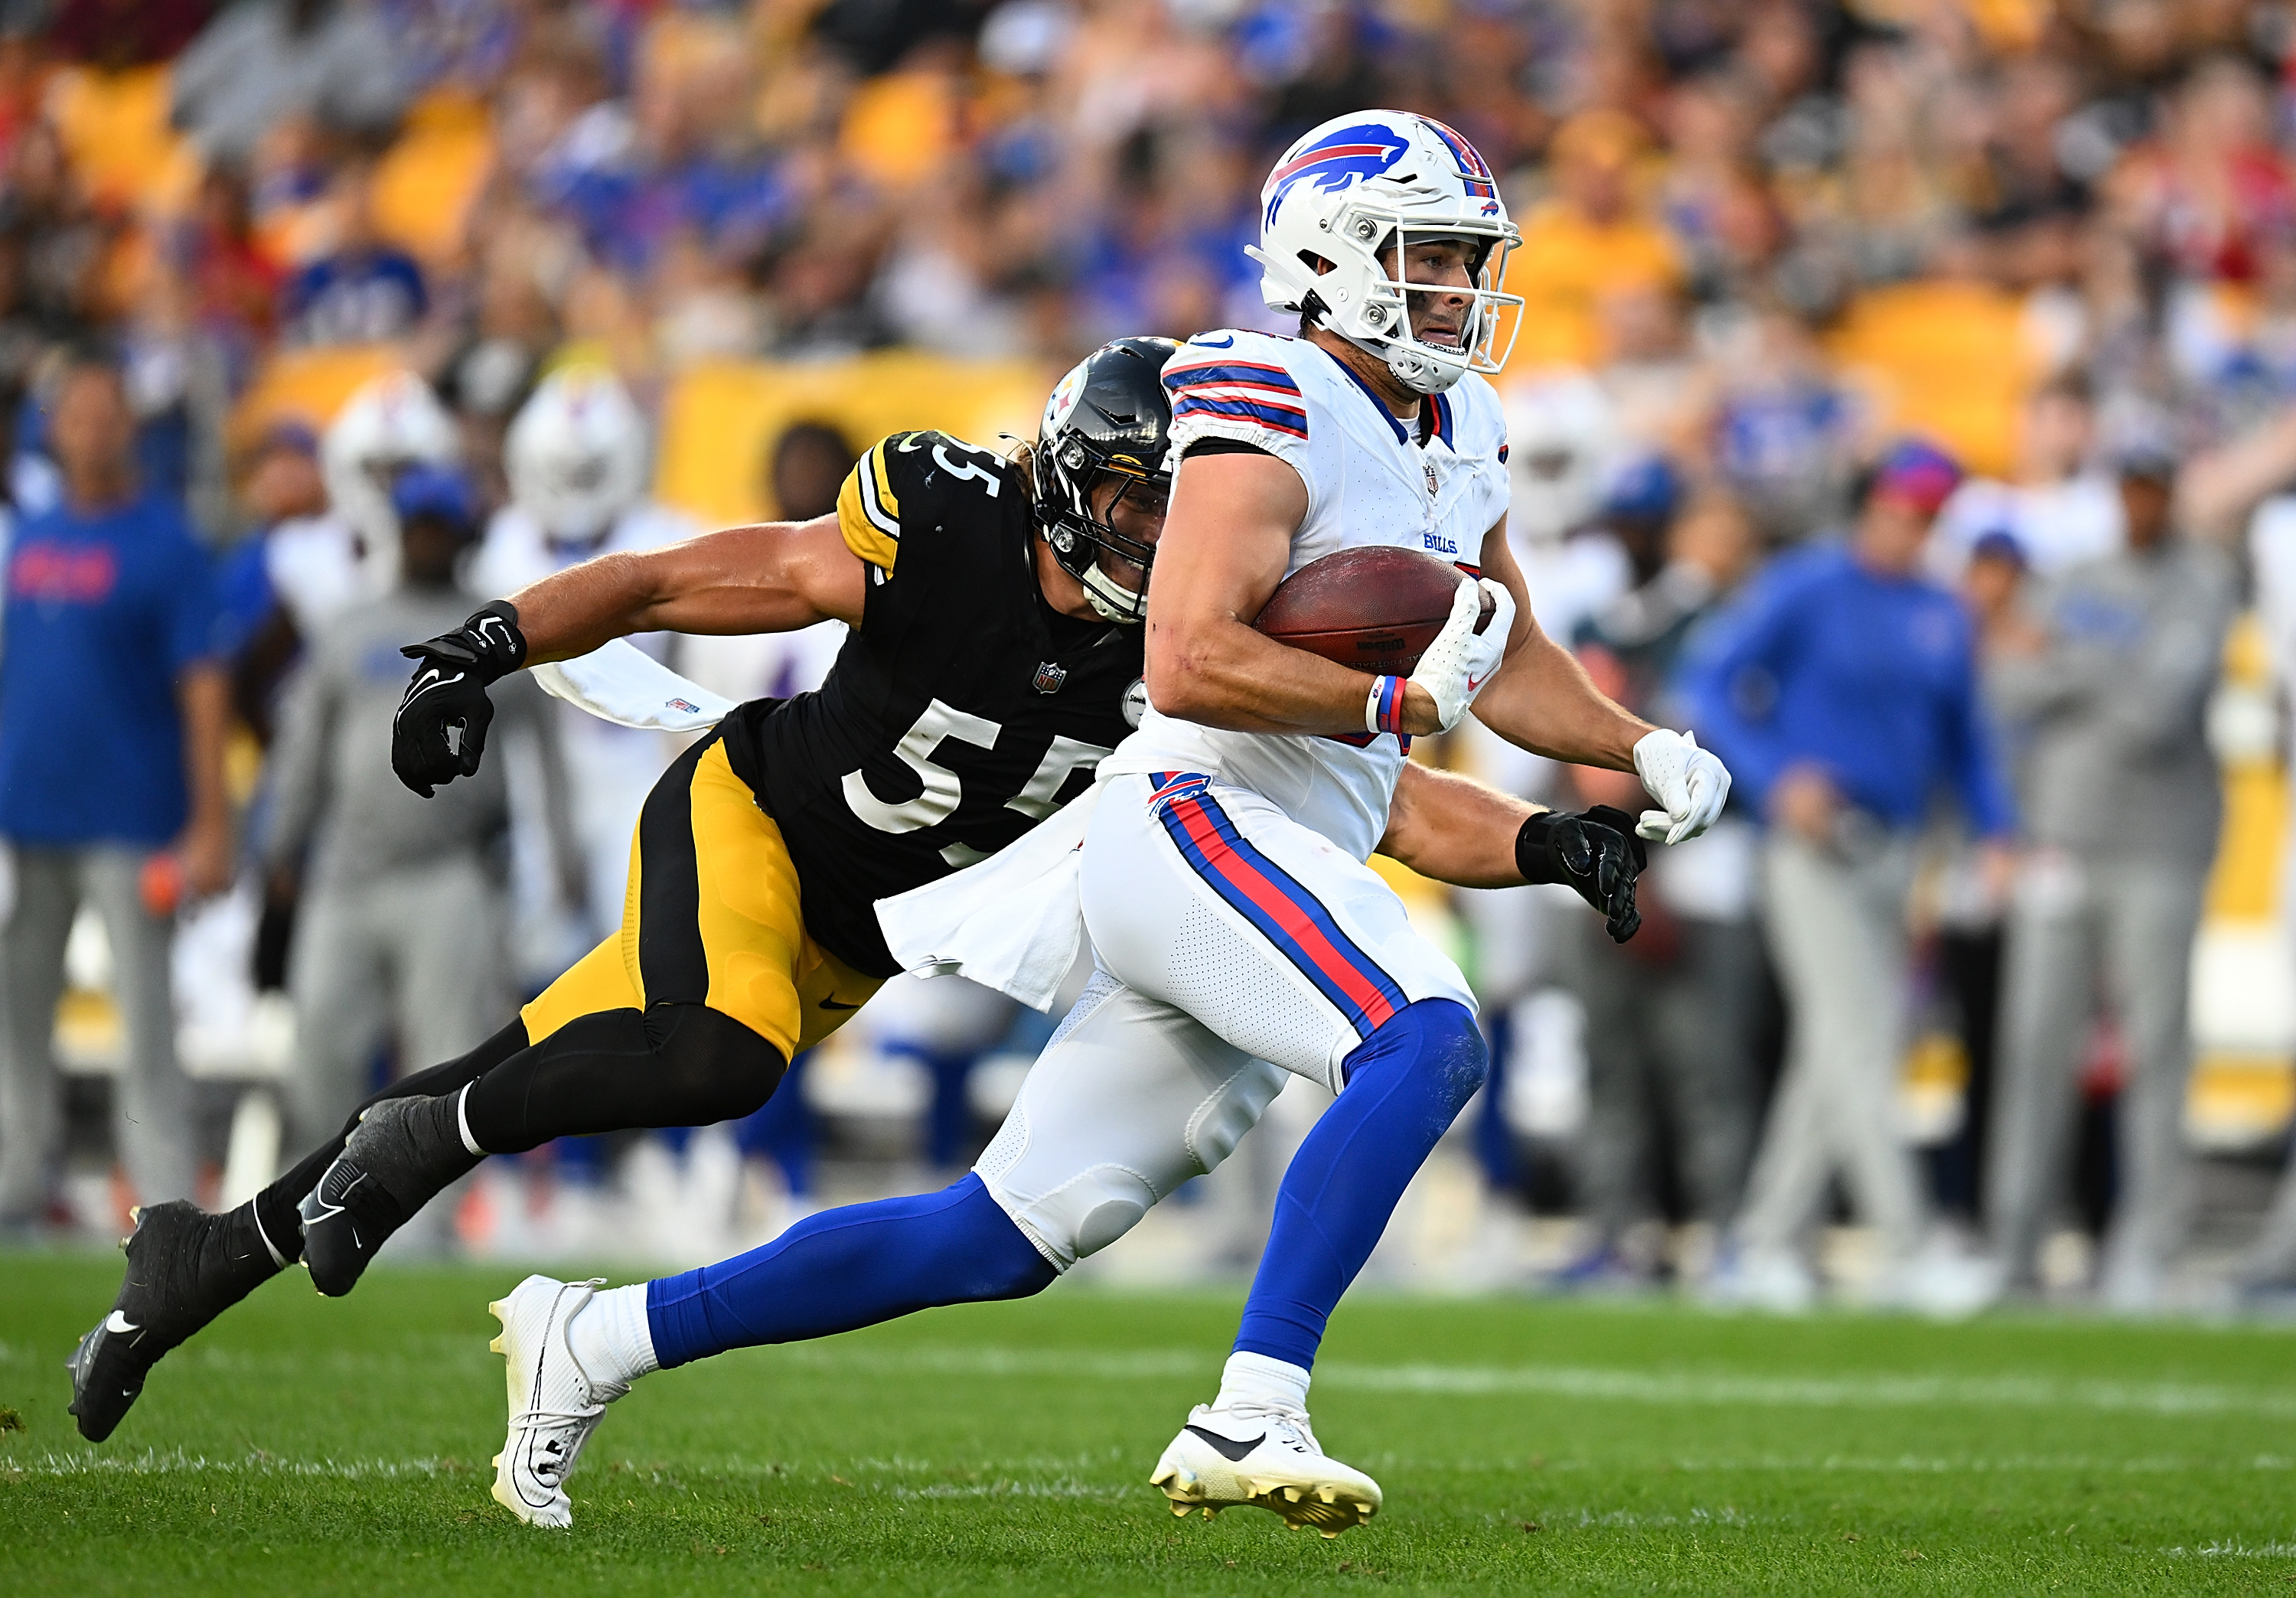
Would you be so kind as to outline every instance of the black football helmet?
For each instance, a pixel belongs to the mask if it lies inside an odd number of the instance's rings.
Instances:
[[[1093,512],[1092,491],[1107,477],[1123,479],[1119,501],[1132,496],[1160,512],[1171,489],[1170,401],[1161,383],[1162,369],[1179,344],[1168,338],[1136,337],[1115,340],[1092,353],[1061,381],[1047,403],[1033,458],[1036,517],[1061,566],[1078,579],[1094,608],[1112,622],[1137,623],[1144,614],[1147,574],[1153,561],[1154,547],[1120,532]],[[1142,574],[1137,590],[1115,580],[1100,563],[1104,553],[1137,567]]]

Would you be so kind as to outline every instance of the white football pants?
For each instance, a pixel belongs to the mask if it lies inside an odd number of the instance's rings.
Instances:
[[[1002,1208],[1060,1270],[1113,1242],[1178,1184],[1218,1165],[1265,1110],[1290,1070],[1337,1093],[1344,1060],[1394,1013],[1424,998],[1449,998],[1473,1011],[1473,997],[1457,967],[1411,927],[1400,899],[1366,866],[1251,791],[1181,774],[1114,777],[1100,799],[1084,843],[1081,901],[1100,969],[1031,1070],[1004,1124],[974,1168]]]

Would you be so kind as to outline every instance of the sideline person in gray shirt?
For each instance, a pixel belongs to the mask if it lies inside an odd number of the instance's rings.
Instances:
[[[392,725],[408,671],[399,646],[456,627],[472,602],[454,582],[455,561],[479,529],[474,492],[459,471],[426,466],[403,471],[393,492],[404,531],[402,586],[390,594],[345,611],[328,626],[291,689],[275,756],[276,814],[264,855],[278,892],[300,877],[302,892],[288,981],[298,1020],[298,1047],[288,1094],[292,1121],[305,1140],[332,1131],[371,1090],[365,1072],[386,1037],[395,1037],[399,1058],[416,1064],[467,1052],[496,1028],[508,995],[503,848],[510,822],[510,797],[500,761],[423,800],[401,785],[390,770]],[[576,865],[556,722],[531,678],[521,673],[496,690],[496,726],[529,728],[539,746],[554,852],[566,872]]]
[[[2100,1283],[2106,1304],[2126,1311],[2153,1308],[2187,1218],[2190,1176],[2181,1126],[2189,1069],[2188,967],[2222,811],[2218,767],[2203,729],[2236,599],[2234,571],[2222,550],[2182,537],[2172,525],[2176,463],[2165,451],[2151,447],[2125,451],[2117,464],[2127,547],[2070,569],[2046,594],[2040,647],[1997,664],[1990,686],[2004,714],[2023,725],[2022,790],[2029,845],[2013,903],[1988,1195],[1988,1228],[2008,1289],[2032,1289],[2042,1234],[2063,1185],[2079,1072],[2100,993],[2118,1023],[2127,1069],[2118,1111],[2120,1192]]]

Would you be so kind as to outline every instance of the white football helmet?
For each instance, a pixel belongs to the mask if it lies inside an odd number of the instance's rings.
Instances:
[[[628,392],[611,372],[599,367],[571,367],[554,373],[540,384],[511,425],[505,438],[505,469],[513,500],[557,543],[589,543],[602,537],[644,492],[648,452],[647,425]]]
[[[1612,442],[1617,431],[1613,406],[1597,381],[1584,371],[1561,367],[1507,383],[1501,394],[1508,435],[1511,488],[1509,526],[1512,535],[1538,543],[1557,541],[1587,524],[1597,510],[1603,485],[1612,466]]]
[[[391,507],[391,484],[398,471],[409,463],[453,464],[460,460],[461,444],[458,426],[427,382],[412,372],[394,371],[373,379],[355,393],[326,430],[321,446],[322,474],[332,511],[369,544],[371,558],[381,558],[385,587],[396,577],[398,521]]]
[[[1502,310],[1523,302],[1498,291],[1506,254],[1520,240],[1487,163],[1464,138],[1437,121],[1414,114],[1376,110],[1336,118],[1305,135],[1280,160],[1262,188],[1262,244],[1246,251],[1263,266],[1262,296],[1272,309],[1308,313],[1359,347],[1382,357],[1398,381],[1419,393],[1441,393],[1468,372],[1496,373],[1511,348],[1518,322],[1509,319],[1501,348]],[[1406,246],[1433,238],[1464,239],[1473,245],[1472,303],[1458,348],[1420,340],[1413,333],[1403,268]]]

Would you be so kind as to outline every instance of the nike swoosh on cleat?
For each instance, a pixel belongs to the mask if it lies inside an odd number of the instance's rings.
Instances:
[[[136,1324],[127,1320],[121,1310],[114,1309],[106,1321],[104,1330],[110,1333],[125,1335],[138,1332],[142,1329]]]
[[[1239,1462],[1265,1439],[1266,1434],[1242,1441],[1229,1438],[1191,1423],[1184,1429],[1201,1438],[1230,1462]]]

